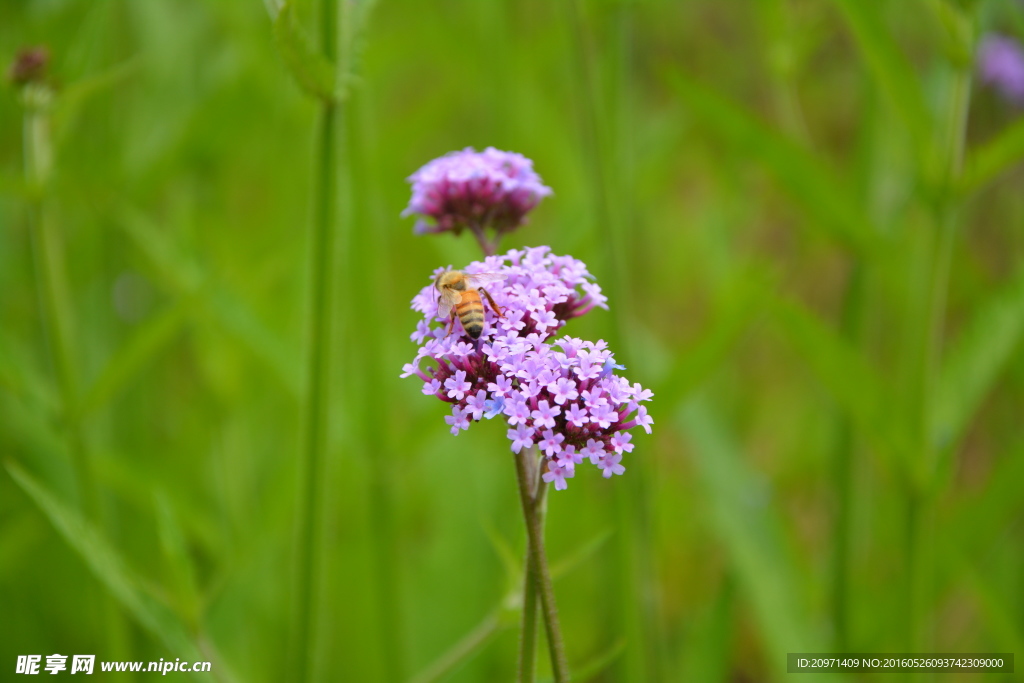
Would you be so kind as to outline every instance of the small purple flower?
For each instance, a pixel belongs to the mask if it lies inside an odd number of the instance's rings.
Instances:
[[[494,382],[488,383],[487,390],[496,396],[505,397],[509,395],[513,388],[511,379],[504,376],[498,376]]]
[[[429,380],[429,382],[425,383],[422,389],[422,393],[426,395],[436,395],[441,389],[441,383],[435,378],[433,378]]]
[[[534,430],[522,424],[513,429],[508,430],[507,435],[512,442],[511,450],[518,454],[522,448],[528,448],[533,446],[533,440]]]
[[[982,40],[978,52],[978,69],[982,80],[996,89],[1007,100],[1016,105],[1024,105],[1024,49],[1019,42],[1012,38],[996,34],[989,34]]]
[[[558,456],[556,461],[558,465],[571,469],[574,469],[576,464],[580,464],[583,460],[584,457],[582,453],[576,451],[576,447],[572,445],[566,445]]]
[[[461,428],[463,430],[468,430],[469,426],[469,421],[466,412],[456,405],[452,411],[452,415],[445,416],[445,420],[451,427],[451,433],[456,436]]]
[[[606,453],[603,443],[594,439],[589,439],[581,454],[589,458],[592,464],[597,465],[599,461]]]
[[[567,422],[578,428],[584,427],[590,420],[586,410],[576,403],[572,403],[564,414]],[[433,393],[437,392],[429,392]]]
[[[556,404],[560,405],[564,405],[567,400],[572,400],[577,398],[579,394],[575,387],[575,384],[566,378],[560,378],[556,381],[547,385],[548,391],[552,393]]]
[[[462,370],[458,370],[453,377],[446,379],[444,385],[448,391],[447,394],[450,397],[460,401],[471,388],[471,384],[465,381],[466,372]]]
[[[617,420],[618,414],[610,404],[603,402],[593,406],[590,410],[591,418],[591,422],[597,425],[603,429],[607,429],[613,422]]]
[[[639,383],[635,383],[632,388],[636,401],[650,401],[653,397],[653,392],[647,389],[643,389]]]
[[[619,432],[612,437],[610,445],[613,447],[616,453],[631,452],[634,448],[633,444],[628,443],[633,436],[627,432]]]
[[[520,392],[525,399],[531,399],[535,398],[539,395],[543,388],[540,382],[536,381],[530,381],[525,379],[520,383],[519,390]]]
[[[564,468],[556,464],[549,464],[549,469],[542,475],[542,479],[548,483],[554,482],[555,490],[563,490],[567,488],[565,479],[574,477],[574,470]]]
[[[623,455],[617,453],[606,454],[599,462],[598,466],[602,469],[602,473],[605,478],[609,478],[615,474],[622,475],[625,471],[625,467],[619,464]]]
[[[634,420],[635,424],[642,427],[649,435],[652,431],[650,425],[653,425],[653,419],[648,415],[645,407],[641,406],[637,410],[637,415]]]
[[[467,408],[467,412],[472,415],[473,420],[479,421],[484,413],[488,411],[488,404],[487,393],[483,390],[479,390],[474,396],[470,396],[466,402]]]
[[[557,434],[550,430],[546,430],[543,434],[543,438],[538,445],[541,450],[547,455],[553,457],[561,451],[561,444],[564,440],[563,434]]]
[[[552,193],[533,169],[532,161],[520,154],[489,147],[481,153],[470,148],[450,153],[429,162],[408,178],[412,186],[412,197],[402,216],[421,215],[413,231],[419,234],[453,231],[457,234],[468,227],[482,240],[482,231],[489,228],[495,231],[496,237],[513,230],[525,222],[525,217],[542,199]]]
[[[545,330],[550,327],[553,327],[557,325],[557,320],[553,311],[546,310],[539,313],[535,322],[536,326],[541,330]]]
[[[570,257],[553,255],[546,246],[489,257],[466,267],[465,272],[499,272],[507,278],[488,290],[506,317],[498,319],[489,308],[485,309],[485,329],[477,343],[470,344],[457,334],[446,336],[445,321],[438,319],[433,285],[426,285],[411,304],[423,316],[416,336],[423,338],[414,361],[403,368],[403,376],[417,376],[422,382],[424,392],[452,405],[452,414],[445,417],[454,435],[474,422],[503,414],[510,428],[506,432],[513,451],[537,447],[544,455],[544,480],[562,491],[575,473],[576,465],[588,460],[607,478],[625,471],[620,459],[634,448],[628,430],[639,426],[649,433],[653,421],[641,403],[651,400],[652,393],[614,373],[621,369],[603,341],[592,342],[566,336],[554,340],[567,321],[599,306],[606,307],[603,297],[597,299],[584,264]]]
[[[601,376],[603,369],[602,365],[594,362],[593,360],[588,357],[583,357],[576,369],[576,373],[580,379],[585,380],[597,378]]]
[[[506,400],[505,413],[508,417],[508,421],[510,425],[525,424],[531,417],[529,408],[525,400],[518,396],[513,396],[508,402]]]
[[[540,427],[555,428],[555,418],[559,416],[560,411],[558,408],[550,406],[547,400],[538,401],[538,409],[531,412],[535,424]]]

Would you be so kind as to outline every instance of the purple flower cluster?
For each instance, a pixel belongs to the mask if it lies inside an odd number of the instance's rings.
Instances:
[[[552,193],[533,169],[531,160],[518,153],[499,151],[491,146],[481,153],[469,148],[432,160],[407,179],[412,183],[412,198],[402,216],[418,214],[422,217],[413,230],[418,234],[453,231],[457,234],[467,227],[478,233],[489,226],[499,234],[513,230],[524,222],[525,215],[537,205],[542,198]]]
[[[981,78],[1000,92],[1005,99],[1016,105],[1024,105],[1024,49],[1019,42],[1012,38],[991,33],[982,40],[978,53],[978,67]]]
[[[414,375],[424,381],[422,392],[452,404],[451,414],[445,418],[453,434],[484,418],[504,417],[509,426],[507,433],[513,452],[536,445],[546,458],[545,479],[561,491],[585,458],[598,467],[605,477],[623,473],[622,455],[633,450],[629,429],[638,426],[650,434],[653,421],[640,403],[652,399],[652,393],[614,373],[619,368],[604,341],[590,342],[567,336],[551,341],[568,320],[598,307],[608,308],[599,286],[592,282],[584,264],[569,256],[554,256],[546,246],[513,251],[469,264],[464,273],[504,273],[506,280],[487,289],[502,311],[502,318],[487,309],[485,330],[476,343],[457,331],[446,337],[446,321],[437,317],[437,291],[428,284],[412,301],[412,308],[424,315],[411,339],[421,345],[413,362],[404,366],[402,377]],[[445,270],[437,269],[431,279]]]

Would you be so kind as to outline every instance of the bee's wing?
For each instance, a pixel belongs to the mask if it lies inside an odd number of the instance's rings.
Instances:
[[[461,294],[453,289],[445,289],[441,290],[438,300],[438,316],[442,318],[447,318],[451,311],[451,309],[461,301]]]
[[[466,275],[466,286],[475,289],[497,282],[505,280],[507,275],[498,273],[477,273]]]

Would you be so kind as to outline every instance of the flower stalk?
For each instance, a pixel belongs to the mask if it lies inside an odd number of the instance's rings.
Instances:
[[[528,542],[525,560],[519,659],[519,683],[533,683],[535,675],[536,638],[538,597],[537,578],[532,566],[532,556]],[[528,494],[532,506],[541,520],[542,527],[546,511],[546,494],[547,488],[542,480],[540,468],[534,467],[535,471],[528,478],[533,481]]]
[[[80,411],[79,380],[74,361],[73,349],[78,348],[66,275],[62,235],[53,222],[48,200],[49,188],[53,173],[53,138],[51,130],[51,114],[55,93],[46,76],[50,57],[47,48],[38,47],[21,51],[8,73],[8,78],[18,89],[24,113],[23,124],[24,176],[29,195],[29,221],[36,285],[43,319],[42,323],[57,385],[60,403],[61,421],[83,518],[98,529],[102,528],[100,493]],[[123,620],[112,598],[101,593],[86,599],[89,607],[97,612],[105,630],[105,645],[113,655],[125,653]]]
[[[335,234],[338,220],[336,200],[338,153],[339,102],[325,98],[320,101],[320,111],[316,141],[314,183],[314,206],[310,252],[310,279],[306,391],[301,441],[300,502],[296,547],[297,559],[297,592],[293,628],[292,669],[294,680],[302,682],[313,680],[312,662],[317,640],[315,625],[317,621],[315,587],[317,582],[318,544],[322,523],[322,483],[328,435],[329,376],[332,329],[331,322],[335,264]],[[331,64],[336,63],[338,38],[337,34],[338,0],[323,0],[320,4],[320,36],[322,52]]]
[[[972,77],[970,70],[960,67],[951,74],[945,118],[942,123],[940,145],[944,190],[935,210],[936,233],[930,256],[931,269],[927,295],[927,316],[922,334],[919,366],[917,411],[919,456],[908,475],[906,527],[907,566],[906,581],[907,642],[911,650],[927,651],[930,634],[925,626],[924,606],[933,580],[929,567],[929,556],[933,551],[935,528],[933,503],[939,464],[939,449],[935,436],[935,385],[939,371],[946,322],[947,302],[953,250],[958,233],[960,203],[952,189],[958,185],[962,173]]]
[[[539,595],[549,648],[549,652],[555,683],[562,683],[570,679],[556,606],[553,586],[546,556],[543,537],[544,499],[545,483],[537,480],[538,458],[535,448],[523,448],[515,456],[516,467],[522,508],[526,525],[528,543],[527,562],[527,585],[533,578],[534,590]],[[524,594],[524,629],[520,663],[520,681],[533,681],[532,661],[524,661],[523,650],[532,655],[533,645],[527,642],[535,637],[534,633],[526,631],[527,623],[526,611],[532,598],[528,589]]]
[[[49,338],[50,354],[57,381],[61,403],[61,412],[84,515],[90,521],[96,523],[98,515],[98,493],[77,408],[78,383],[71,350],[75,346],[73,327],[64,274],[64,262],[60,236],[52,223],[45,199],[52,169],[52,152],[49,110],[53,94],[49,86],[43,83],[30,83],[24,87],[22,94],[25,109],[23,133],[25,176],[31,195],[30,209],[31,231],[38,289],[42,305],[44,330]]]

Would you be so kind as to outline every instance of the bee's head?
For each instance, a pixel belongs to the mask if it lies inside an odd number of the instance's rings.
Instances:
[[[449,270],[439,275],[435,281],[435,287],[437,290],[450,289],[461,290],[465,288],[464,277],[460,271]]]

